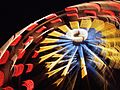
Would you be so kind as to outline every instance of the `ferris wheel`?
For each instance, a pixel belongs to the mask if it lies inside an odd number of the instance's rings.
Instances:
[[[114,88],[115,82],[114,78],[112,74],[112,68],[120,69],[120,32],[119,28],[120,18],[120,1],[100,1],[94,2],[84,3],[72,6],[67,7],[62,11],[50,14],[32,23],[26,27],[16,33],[0,48],[0,87],[4,90],[25,90],[23,89],[32,90],[36,90],[40,89],[47,90],[49,89],[54,90],[60,89],[61,90],[76,90],[81,88],[83,84],[89,89],[93,90],[91,87],[91,83],[90,79],[92,78],[92,81],[96,83],[96,84],[100,90],[111,88]],[[87,83],[81,83],[84,79]]]

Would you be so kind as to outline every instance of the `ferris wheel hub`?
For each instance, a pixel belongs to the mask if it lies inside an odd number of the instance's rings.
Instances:
[[[85,29],[80,29],[82,28],[78,29],[74,29],[67,32],[66,35],[67,38],[70,39],[75,42],[82,42],[87,39],[88,35],[88,31]]]

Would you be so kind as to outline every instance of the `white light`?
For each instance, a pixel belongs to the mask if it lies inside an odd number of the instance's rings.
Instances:
[[[88,34],[87,30],[83,29],[72,29],[74,30],[70,30],[70,31],[66,33],[66,37],[69,39],[70,39],[75,42],[81,42],[87,39],[88,35]]]

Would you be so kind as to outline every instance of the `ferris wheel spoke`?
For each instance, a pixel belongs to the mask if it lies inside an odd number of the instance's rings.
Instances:
[[[41,43],[41,44],[46,43],[62,43],[67,42],[71,42],[71,40],[58,39],[50,38],[45,38]]]
[[[64,25],[57,27],[64,32],[66,33],[66,32],[70,31],[70,29],[67,25]]]
[[[94,61],[96,64],[97,65],[99,66],[97,67],[101,69],[103,66],[106,66],[104,62],[93,52],[85,45],[81,45],[84,49],[85,50],[89,51],[87,52],[89,53],[93,56],[94,60]]]
[[[40,59],[39,63],[40,63],[51,57],[56,54],[64,50],[65,49],[72,47],[74,45],[69,44],[71,45],[68,45],[61,49],[53,52],[51,53],[40,57]]]
[[[90,28],[91,27],[92,23],[91,19],[82,19],[80,25],[81,28],[86,28],[87,30],[88,32]]]
[[[54,62],[52,63],[48,71],[50,71],[56,64],[60,62],[60,60],[64,58],[64,56],[68,54],[69,52],[75,48],[75,46],[73,46],[73,47],[66,51],[66,53],[65,53],[59,58]]]
[[[93,28],[98,31],[102,31],[105,25],[103,20],[95,19],[94,18],[93,24],[92,22],[91,28]]]
[[[78,49],[78,46],[76,46],[76,47],[73,54],[72,53],[72,57],[70,58],[66,68],[64,70],[62,74],[62,76],[66,76],[70,67],[74,57]]]
[[[49,34],[48,35],[56,37],[61,37],[65,35],[65,34],[62,33],[57,31],[54,31]]]
[[[79,23],[79,21],[72,21],[70,22],[69,22],[72,29],[79,29],[80,28]]]
[[[66,42],[68,43],[57,44],[51,45],[41,46],[38,52],[42,52],[52,49],[64,46],[71,44],[71,42]]]
[[[86,75],[87,77],[87,71],[85,61],[83,53],[83,50],[81,46],[79,48],[80,61],[81,67],[81,76],[83,79]]]

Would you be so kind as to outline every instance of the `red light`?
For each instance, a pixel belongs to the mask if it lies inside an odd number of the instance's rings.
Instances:
[[[51,23],[55,23],[62,22],[62,20],[60,19],[56,19],[52,21],[51,22]]]
[[[26,45],[32,41],[33,40],[33,36],[29,36],[25,43],[23,44]]]
[[[92,14],[92,15],[96,16],[96,12],[95,11],[85,10],[84,9],[84,13],[88,14]]]
[[[23,82],[25,83],[21,85],[24,86],[28,89],[26,90],[33,90],[34,88],[34,82],[31,80],[27,80]]]
[[[50,14],[47,18],[46,16],[47,21],[49,19],[51,19],[58,16],[54,13],[55,14]]]
[[[28,67],[26,71],[26,73],[28,73],[32,71],[33,69],[33,64],[26,64]]]
[[[21,34],[20,36],[17,37],[19,38],[17,38],[12,42],[10,46],[14,46],[17,45],[17,44],[20,40],[22,38]]]
[[[14,65],[14,69],[13,76],[17,77],[18,76],[22,74],[24,69],[24,65],[22,64],[17,64],[19,65]]]
[[[78,13],[78,12],[77,8],[67,7],[69,8],[65,8],[65,11],[68,11],[66,12],[70,11],[74,11]]]
[[[0,88],[4,83],[4,74],[1,70],[0,73]]]
[[[14,90],[12,87],[8,86],[2,89],[3,90]]]
[[[110,10],[102,10],[102,12],[108,14],[112,16],[115,16],[115,13]]]
[[[39,54],[38,51],[35,50],[33,55],[32,58],[36,58],[38,55]]]
[[[26,29],[29,31],[30,31],[34,29],[34,28],[39,24],[35,23]]]
[[[4,54],[0,60],[0,64],[5,64],[6,63],[8,59],[10,54],[8,50],[4,53]]]
[[[48,27],[42,26],[41,28],[36,31],[36,33],[40,33],[46,29]]]
[[[25,50],[21,49],[19,49],[18,52],[18,59],[21,59],[25,53]]]

